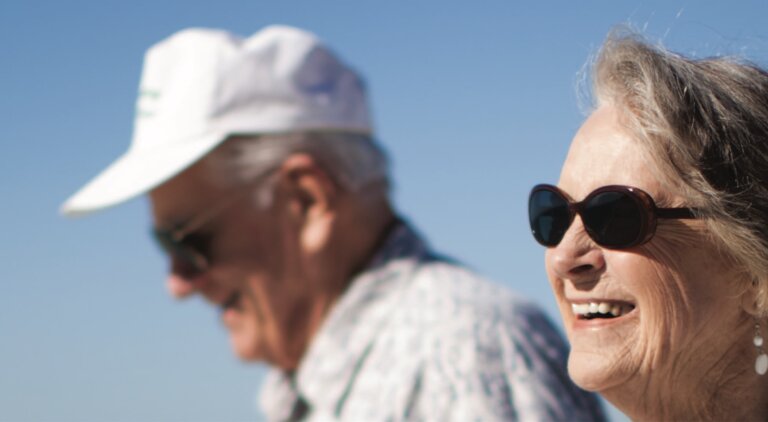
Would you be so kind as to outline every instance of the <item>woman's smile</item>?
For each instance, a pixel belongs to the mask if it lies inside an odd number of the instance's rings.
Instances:
[[[635,305],[628,302],[605,299],[594,299],[585,301],[571,302],[571,306],[573,313],[577,320],[582,321],[612,320],[624,317],[635,310]]]

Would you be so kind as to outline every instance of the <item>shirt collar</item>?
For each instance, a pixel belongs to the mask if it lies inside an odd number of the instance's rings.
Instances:
[[[418,261],[429,255],[427,245],[411,226],[403,221],[398,221],[390,230],[383,243],[364,270],[354,277],[349,287],[330,311],[311,343],[296,372],[291,376],[275,371],[264,384],[260,400],[263,409],[267,410],[271,418],[278,415],[267,409],[272,409],[281,414],[290,411],[290,405],[286,410],[285,397],[291,396],[295,401],[299,396],[308,402],[313,411],[335,413],[372,344],[375,336],[388,321],[400,293],[410,278],[410,274]]]

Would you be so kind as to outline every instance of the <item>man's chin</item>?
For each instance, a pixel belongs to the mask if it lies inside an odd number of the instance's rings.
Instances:
[[[230,340],[233,353],[240,360],[246,362],[262,361],[264,357],[259,347],[251,342],[246,342],[234,335],[231,335]]]

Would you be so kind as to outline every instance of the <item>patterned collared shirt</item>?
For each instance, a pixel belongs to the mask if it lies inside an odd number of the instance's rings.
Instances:
[[[330,312],[313,339],[297,370],[290,375],[274,369],[268,374],[260,396],[261,407],[269,421],[307,420],[312,421],[485,421],[508,420],[535,421],[604,421],[602,410],[594,395],[582,391],[569,380],[566,370],[567,349],[560,336],[540,309],[503,288],[484,280],[453,262],[432,253],[418,235],[406,224],[400,223],[392,231],[366,270],[357,276]]]

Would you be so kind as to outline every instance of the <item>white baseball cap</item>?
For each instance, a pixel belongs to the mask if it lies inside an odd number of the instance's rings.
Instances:
[[[372,134],[372,128],[363,81],[357,73],[339,60],[315,35],[299,29],[285,26],[268,26],[245,40],[222,30],[200,29],[185,29],[151,47],[146,53],[138,97],[133,138],[128,151],[66,201],[60,210],[67,216],[82,215],[118,204],[153,189],[193,164],[231,135],[277,133],[313,130],[330,130]]]

